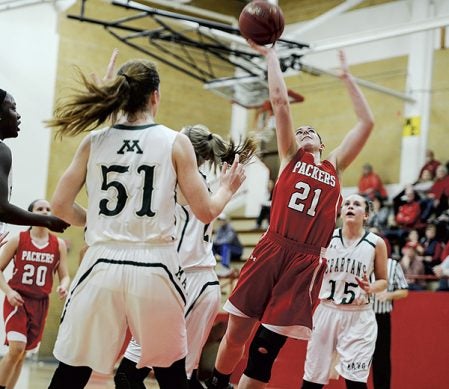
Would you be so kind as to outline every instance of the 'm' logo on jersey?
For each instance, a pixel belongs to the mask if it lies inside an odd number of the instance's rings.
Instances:
[[[178,265],[178,270],[175,274],[175,275],[180,282],[183,287],[186,288],[187,284],[186,277],[184,270],[179,266]]]
[[[138,154],[143,154],[143,150],[140,148],[139,144],[139,140],[123,140],[123,144],[121,148],[116,152],[119,154],[123,154],[126,152],[134,152]]]

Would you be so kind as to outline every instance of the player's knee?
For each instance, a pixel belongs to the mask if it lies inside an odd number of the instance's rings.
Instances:
[[[262,382],[269,382],[271,376],[271,372],[274,361],[279,353],[280,350],[285,343],[286,337],[273,332],[261,326],[260,326],[250,346],[247,366],[244,373],[246,376]]]
[[[24,358],[26,353],[26,344],[22,342],[14,342],[14,345],[10,345],[8,353],[11,359],[18,361]]]

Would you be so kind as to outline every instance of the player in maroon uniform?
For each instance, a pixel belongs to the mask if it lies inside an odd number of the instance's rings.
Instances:
[[[47,315],[49,302],[49,295],[52,289],[54,272],[58,273],[60,284],[57,288],[57,293],[61,299],[66,297],[70,281],[66,261],[67,252],[65,242],[60,238],[50,233],[46,227],[32,227],[26,231],[21,232],[7,242],[0,254],[0,288],[5,294],[3,313],[5,322],[6,342],[9,346],[9,350],[0,363],[0,388],[13,389],[19,376],[26,351],[34,349],[40,344]],[[50,215],[50,203],[45,200],[37,200],[30,204],[29,211],[42,215]],[[12,259],[14,262],[13,276],[7,284],[3,272]]]
[[[322,160],[321,156],[324,146],[316,130],[310,126],[302,126],[294,130],[287,91],[275,49],[256,45],[250,41],[251,46],[267,59],[270,98],[276,122],[276,130],[280,161],[280,173],[273,192],[270,225],[243,268],[237,285],[224,308],[230,313],[226,333],[220,345],[213,375],[207,382],[208,388],[230,388],[229,379],[243,354],[245,344],[257,322],[261,323],[251,343],[247,367],[239,382],[239,388],[264,388],[269,381],[273,363],[287,338],[308,339],[312,326],[312,310],[317,297],[325,266],[323,248],[327,247],[333,231],[338,209],[341,202],[339,178],[342,172],[358,155],[373,129],[373,116],[364,97],[349,73],[344,53],[340,52],[341,78],[350,96],[358,121],[354,128],[346,135],[341,143],[326,159]]]

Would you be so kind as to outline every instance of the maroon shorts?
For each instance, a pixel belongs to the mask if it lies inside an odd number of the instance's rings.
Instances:
[[[298,325],[312,328],[312,314],[317,301],[322,279],[326,268],[326,261],[320,258],[321,248],[298,243],[269,231],[268,231],[259,242],[243,267],[237,284],[229,299],[234,306],[247,316],[255,318],[266,324],[281,326],[291,326]]]
[[[25,303],[20,307],[13,307],[8,301],[6,297],[4,298],[3,312],[6,334],[11,331],[23,334],[27,340],[26,350],[31,350],[37,347],[41,340],[47,316],[49,304],[49,298],[36,299],[21,295]],[[6,339],[5,344],[8,344],[8,339]]]

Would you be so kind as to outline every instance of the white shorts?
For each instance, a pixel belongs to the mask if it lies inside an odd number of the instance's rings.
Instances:
[[[337,378],[339,374],[352,381],[367,383],[377,336],[377,325],[374,312],[371,305],[363,306],[337,306],[331,303],[321,301],[313,315],[313,327],[312,336],[308,343],[307,353],[304,371],[304,380],[324,385],[328,383],[330,378]],[[333,372],[334,367],[337,374]]]
[[[188,295],[185,315],[186,319],[187,331],[188,353],[186,360],[186,369],[187,375],[190,379],[193,370],[198,367],[204,345],[206,342],[220,308],[221,300],[221,294],[219,282],[216,274],[213,268],[208,269],[186,270],[187,282],[187,291]]]
[[[187,340],[184,315],[186,299],[185,290],[185,272],[179,272],[179,261],[175,244],[150,245],[148,244],[108,243],[95,245],[88,249],[73,281],[62,313],[61,322],[54,350],[55,357],[60,361],[72,366],[88,366],[99,373],[108,374],[112,372],[125,338],[128,325],[134,338],[143,346],[138,367],[149,366],[168,367],[174,362],[185,357],[187,350]]]
[[[197,269],[193,270],[186,270],[187,282],[187,300],[185,316],[186,320],[187,331],[188,353],[186,359],[186,369],[187,377],[190,378],[194,369],[198,368],[199,362],[204,345],[208,337],[220,307],[221,299],[221,295],[219,283],[217,276],[213,268]],[[124,356],[128,359],[134,362],[138,361],[140,356],[141,350],[139,345],[134,338],[129,343]]]

